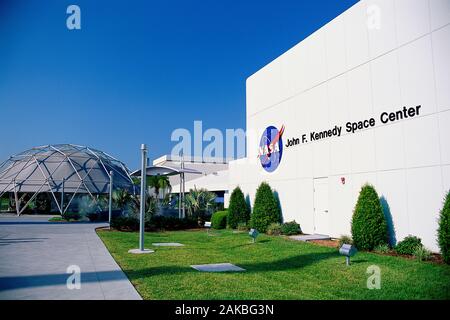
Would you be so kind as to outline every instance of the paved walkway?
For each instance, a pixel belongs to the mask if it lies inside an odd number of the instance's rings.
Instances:
[[[0,300],[9,299],[56,299],[60,300],[77,299],[83,300],[126,299],[142,299],[126,276],[111,256],[95,232],[95,228],[105,226],[105,224],[83,223],[54,223],[48,222],[48,217],[38,216],[6,217],[0,215]],[[73,265],[79,266],[81,271],[81,288],[69,290],[67,286],[67,280],[71,274],[66,273],[68,267]]]

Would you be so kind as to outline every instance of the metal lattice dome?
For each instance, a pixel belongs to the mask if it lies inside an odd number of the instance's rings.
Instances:
[[[126,189],[134,193],[133,182],[127,168],[122,162],[103,152],[89,147],[67,144],[59,144],[36,147],[13,156],[0,165],[0,197],[6,193],[13,193],[17,199],[18,194],[32,194],[33,199],[40,193],[50,193],[59,211],[63,213],[60,202],[61,194],[69,194],[67,202],[71,201],[78,193],[93,196],[109,193],[110,172],[113,172],[113,189]],[[20,207],[16,213],[21,214]]]

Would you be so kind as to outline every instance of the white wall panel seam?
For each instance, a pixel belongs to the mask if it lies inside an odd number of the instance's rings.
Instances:
[[[283,99],[276,103],[271,105],[252,113],[247,114],[250,117],[262,113],[294,98],[301,94],[305,93],[338,77],[346,74],[358,68],[379,58],[408,45],[425,37],[430,35],[434,32],[444,28],[450,24],[450,22],[444,26],[438,28],[432,32],[427,33],[401,45],[394,48],[386,52],[368,60],[365,62],[348,69],[345,71],[329,78],[311,87],[304,90],[298,92]]]
[[[443,178],[444,174],[443,169],[442,146],[441,138],[440,123],[440,115],[441,114],[437,113],[436,120],[437,124],[438,136],[439,151],[440,163],[440,168],[441,186],[441,190],[444,190],[444,183]],[[437,100],[437,95],[438,97],[437,90],[436,69],[434,52],[433,39],[433,34],[434,30],[430,32],[431,54],[432,63],[433,67],[433,76],[434,84],[433,82],[434,89],[434,93],[436,101],[436,110],[439,110]],[[430,22],[430,30],[432,30],[431,15],[431,6],[430,1],[428,1]]]

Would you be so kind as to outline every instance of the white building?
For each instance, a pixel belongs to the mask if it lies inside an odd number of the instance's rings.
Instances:
[[[369,0],[361,1],[253,75],[247,79],[247,132],[257,134],[257,139],[247,141],[247,158],[229,162],[229,191],[239,185],[253,204],[256,189],[262,181],[267,181],[278,195],[285,221],[294,220],[300,222],[303,232],[325,234],[334,237],[350,233],[352,214],[361,186],[366,183],[374,185],[380,196],[384,207],[391,215],[397,242],[409,234],[418,236],[429,249],[438,250],[436,239],[439,211],[450,185],[450,0]],[[276,136],[280,130],[283,135],[277,143]]]
[[[228,178],[228,163],[230,159],[222,158],[208,158],[189,156],[183,156],[184,167],[187,169],[192,169],[197,171],[201,174],[197,174],[185,173],[185,189],[187,193],[191,189],[196,189],[204,188],[212,192],[216,193],[216,201],[223,203],[225,194],[228,192],[229,179]],[[165,155],[158,158],[153,161],[153,166],[163,166],[181,170],[181,159],[179,156],[169,155]],[[180,179],[179,175],[169,176],[169,180],[171,185],[171,194],[180,194]]]

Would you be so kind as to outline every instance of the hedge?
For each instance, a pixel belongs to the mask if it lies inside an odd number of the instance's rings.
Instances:
[[[224,210],[226,211],[219,211],[214,213],[211,218],[211,227],[215,229],[225,229],[227,226],[227,221],[228,211]]]

